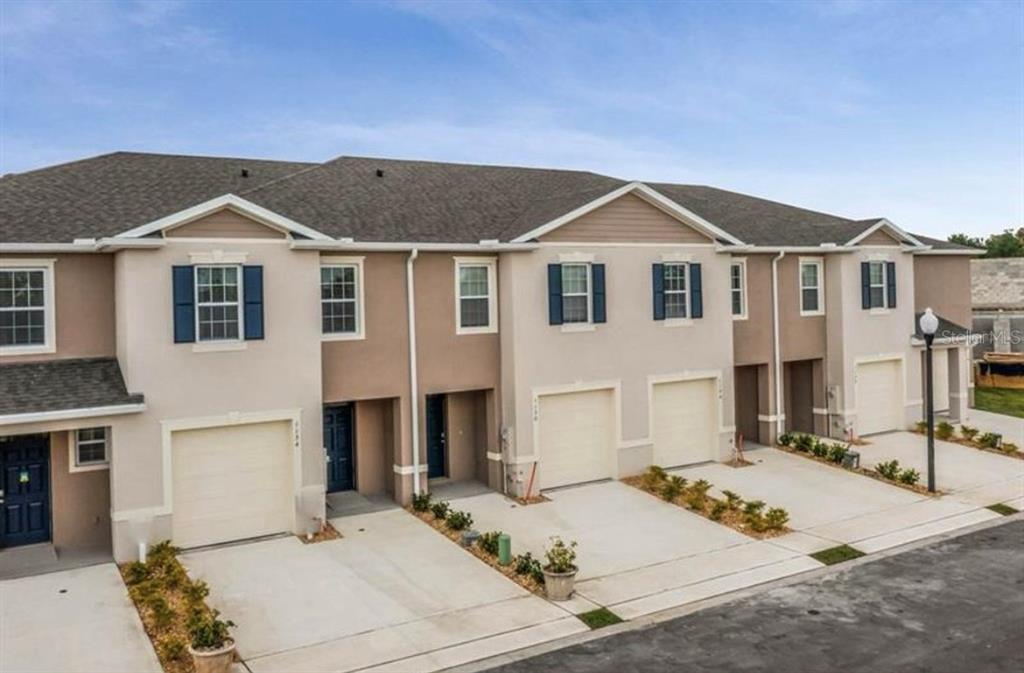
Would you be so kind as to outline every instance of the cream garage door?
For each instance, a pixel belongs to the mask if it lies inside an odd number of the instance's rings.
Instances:
[[[172,535],[174,544],[187,548],[249,538],[288,531],[293,528],[293,444],[290,420],[177,431],[172,434]]]
[[[933,387],[934,412],[944,412],[948,411],[950,407],[949,386],[949,350],[937,350],[933,352]]]
[[[856,366],[855,394],[857,407],[856,426],[857,434],[861,436],[876,433],[902,429],[904,413],[901,366],[901,360],[884,360],[870,363],[863,363]]]
[[[540,396],[539,400],[538,421],[538,443],[540,488],[545,489],[614,477],[613,461],[614,441],[614,396],[612,390],[590,391]]]
[[[652,399],[652,423],[653,461],[657,466],[670,467],[714,460],[718,457],[717,442],[718,412],[716,379],[700,379],[689,381],[662,383],[653,386]]]

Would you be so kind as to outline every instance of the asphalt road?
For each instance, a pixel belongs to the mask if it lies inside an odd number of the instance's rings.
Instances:
[[[678,671],[711,672],[870,673],[1013,673],[1024,671],[1024,520],[1015,521],[850,568],[831,576],[777,588],[643,629],[616,634],[493,669],[495,673]]]

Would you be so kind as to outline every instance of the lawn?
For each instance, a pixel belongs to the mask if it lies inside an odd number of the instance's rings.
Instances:
[[[975,387],[975,407],[986,411],[1024,418],[1024,389],[996,388]]]
[[[841,545],[836,547],[823,550],[810,555],[813,558],[826,565],[832,565],[848,561],[865,556],[865,553],[855,548],[848,545]]]

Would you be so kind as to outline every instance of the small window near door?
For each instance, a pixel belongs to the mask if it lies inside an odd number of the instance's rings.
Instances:
[[[821,259],[812,259],[810,260],[801,260],[799,269],[800,273],[800,299],[801,315],[805,316],[822,315],[824,311],[824,300],[822,275],[823,263]]]
[[[496,262],[493,258],[455,258],[456,279],[456,334],[469,334],[492,333],[497,331],[497,300],[495,295],[496,279]]]
[[[109,428],[104,427],[79,429],[74,432],[72,471],[106,468],[109,464]]]
[[[731,311],[734,319],[745,319],[747,315],[746,278],[746,259],[732,262],[730,270]]]

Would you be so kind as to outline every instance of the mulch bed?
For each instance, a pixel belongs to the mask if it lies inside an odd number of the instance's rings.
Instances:
[[[925,486],[918,484],[911,485],[895,480],[890,480],[873,470],[863,467],[852,469],[844,467],[842,465],[815,455],[811,453],[799,451],[792,448],[779,445],[775,445],[776,449],[790,454],[795,455],[835,468],[848,472],[858,474],[872,478],[887,484],[893,485],[923,495],[938,497],[944,494],[940,490],[935,493],[930,493]]]
[[[957,437],[941,438],[936,435],[936,440],[955,443],[972,448],[994,454],[1014,458],[1020,460],[1024,460],[1024,452],[1019,450],[1013,451],[1007,451],[982,445],[979,442],[961,437]],[[926,432],[922,432],[915,429],[914,433],[922,436],[926,436]]]
[[[518,497],[514,498],[518,505],[526,506],[548,502],[551,500],[545,496],[540,494],[536,494],[529,497],[530,498]]]
[[[773,538],[793,531],[787,526],[778,529],[759,531],[753,530],[746,520],[742,508],[738,509],[728,509],[716,520],[710,516],[711,510],[719,500],[709,495],[704,498],[703,508],[696,508],[686,501],[685,494],[675,498],[670,501],[666,500],[655,490],[649,487],[643,475],[621,478],[622,482],[647,493],[665,502],[670,502],[675,505],[742,533],[756,539],[762,539]]]
[[[498,563],[498,558],[486,552],[476,544],[466,547],[461,544],[461,537],[462,531],[456,531],[449,528],[443,519],[438,519],[430,511],[418,512],[410,507],[405,507],[407,511],[446,537],[462,549],[471,554],[532,593],[544,596],[544,585],[538,583],[528,576],[515,573],[515,565],[514,561],[507,566],[503,566]]]
[[[312,544],[339,539],[343,537],[333,526],[330,522],[325,522],[321,530],[313,535],[311,539],[303,535],[296,535],[304,544]]]

